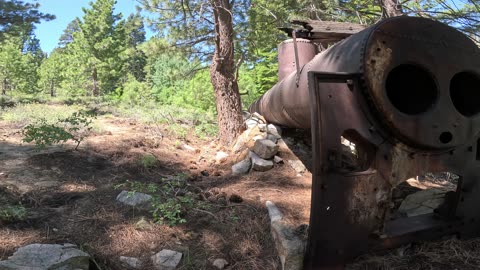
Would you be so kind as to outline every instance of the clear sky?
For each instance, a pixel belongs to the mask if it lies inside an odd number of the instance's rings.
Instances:
[[[35,33],[41,44],[42,49],[47,52],[50,52],[57,46],[59,38],[70,21],[77,17],[82,17],[83,15],[82,7],[89,7],[90,0],[38,0],[37,2],[41,4],[40,11],[55,15],[57,19],[46,22],[44,21],[36,25]],[[134,0],[117,0],[117,4],[115,9],[115,13],[122,13],[124,18],[128,17],[128,15],[136,11],[135,7],[137,2]],[[147,28],[147,37],[152,35]],[[35,0],[27,0],[24,2],[35,2]]]

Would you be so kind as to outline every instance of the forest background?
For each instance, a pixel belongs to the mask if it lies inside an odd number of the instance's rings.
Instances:
[[[245,108],[277,82],[277,44],[289,37],[278,28],[293,27],[288,23],[293,19],[309,19],[352,22],[367,25],[372,24],[386,17],[401,15],[429,17],[446,23],[457,28],[478,43],[480,35],[480,4],[475,0],[301,0],[257,0],[253,1],[233,0],[190,1],[178,0],[138,0],[138,11],[133,14],[120,14],[115,11],[116,0],[96,0],[83,9],[83,16],[75,19],[67,26],[55,49],[49,54],[41,50],[40,43],[34,33],[35,24],[54,19],[54,15],[44,14],[38,11],[40,2],[28,3],[18,0],[0,0],[0,103],[15,102],[54,102],[70,104],[79,103],[107,103],[114,106],[131,108],[137,106],[147,109],[161,106],[183,108],[197,115],[214,118],[219,106],[219,98],[215,99],[215,81],[210,65],[225,60],[214,55],[220,49],[217,31],[219,11],[226,10],[231,22],[232,58],[226,68],[231,75],[228,80],[238,86],[232,93],[241,97],[241,106]],[[155,34],[151,39],[146,39],[146,27],[150,27]],[[216,133],[216,128],[209,127],[203,130],[211,135]]]

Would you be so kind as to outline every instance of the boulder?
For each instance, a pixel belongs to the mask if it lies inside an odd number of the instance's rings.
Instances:
[[[250,170],[252,164],[250,158],[248,158],[232,166],[232,174],[235,175],[240,175],[247,174]]]
[[[445,195],[447,191],[439,189],[428,189],[419,191],[415,193],[408,195],[403,201],[398,209],[399,213],[400,213],[409,217],[432,213],[434,209],[438,208],[445,200]]]
[[[237,138],[232,148],[233,153],[236,154],[241,153],[244,149],[249,149],[254,146],[254,142],[253,138],[259,135],[264,136],[264,132],[263,134],[259,129],[258,126],[254,126],[254,127],[245,131],[239,136]]]
[[[268,124],[267,126],[267,130],[268,134],[270,134],[275,136],[279,138],[281,138],[282,132],[282,131],[280,127],[273,124]]]
[[[176,269],[182,258],[183,254],[179,252],[171,250],[165,249],[164,249],[151,257],[155,269],[162,270],[172,270]]]
[[[271,231],[275,244],[275,246],[281,262],[283,270],[299,270],[303,269],[303,262],[306,245],[306,241],[302,237],[297,234],[296,230],[283,221],[283,215],[273,202],[267,201],[266,204],[271,222]]]
[[[273,161],[263,159],[256,154],[254,152],[250,151],[249,155],[251,159],[252,163],[252,169],[256,171],[267,171],[273,168]]]
[[[306,169],[305,165],[301,161],[297,159],[298,160],[289,160],[287,161],[290,166],[291,167],[298,173],[302,173],[306,171]]]
[[[150,201],[151,203],[152,197],[153,196],[139,192],[131,192],[123,190],[117,197],[116,200],[120,202],[129,206],[137,207],[138,208],[149,209],[151,206]]]
[[[0,269],[3,270],[89,270],[89,262],[90,256],[86,253],[80,250],[74,244],[32,244],[20,248],[10,257],[5,261],[0,261]]]
[[[120,261],[126,266],[130,269],[138,269],[142,268],[142,264],[141,260],[137,258],[131,257],[120,256]]]
[[[256,140],[253,148],[252,151],[260,157],[264,159],[269,159],[271,158],[278,152],[279,146],[270,140],[266,139],[262,139],[260,140]]]
[[[216,259],[215,261],[214,259],[213,266],[216,267],[218,269],[223,269],[228,265],[230,264],[224,259]]]

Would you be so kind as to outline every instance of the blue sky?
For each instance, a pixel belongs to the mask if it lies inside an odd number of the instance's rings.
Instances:
[[[47,52],[51,52],[56,46],[59,38],[66,27],[74,18],[83,16],[82,7],[89,7],[90,0],[38,0],[37,2],[41,4],[40,11],[47,13],[54,14],[57,19],[47,22],[43,22],[37,25],[36,26],[35,34],[40,41],[42,49]],[[122,13],[124,18],[128,17],[129,14],[136,11],[135,7],[137,2],[134,0],[117,0],[117,4],[115,8],[115,13]],[[147,36],[151,36],[152,34],[147,28]],[[27,0],[24,2],[36,2],[33,0]]]

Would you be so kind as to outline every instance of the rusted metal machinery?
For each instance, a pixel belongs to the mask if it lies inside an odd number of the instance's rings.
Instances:
[[[366,252],[391,248],[416,240],[435,239],[445,235],[456,235],[466,238],[480,235],[480,172],[480,50],[469,38],[451,27],[428,19],[409,17],[397,17],[384,20],[340,42],[319,54],[286,77],[251,106],[250,110],[258,112],[270,122],[288,127],[311,129],[313,150],[313,176],[310,227],[305,269],[333,269]],[[449,171],[460,176],[456,191],[447,193],[444,204],[431,214],[393,219],[388,218],[393,188],[407,179],[430,172],[441,172]],[[341,137],[355,144],[354,164],[344,162],[344,147],[341,143]],[[296,58],[291,54],[278,57]],[[297,48],[300,56],[303,49]]]

